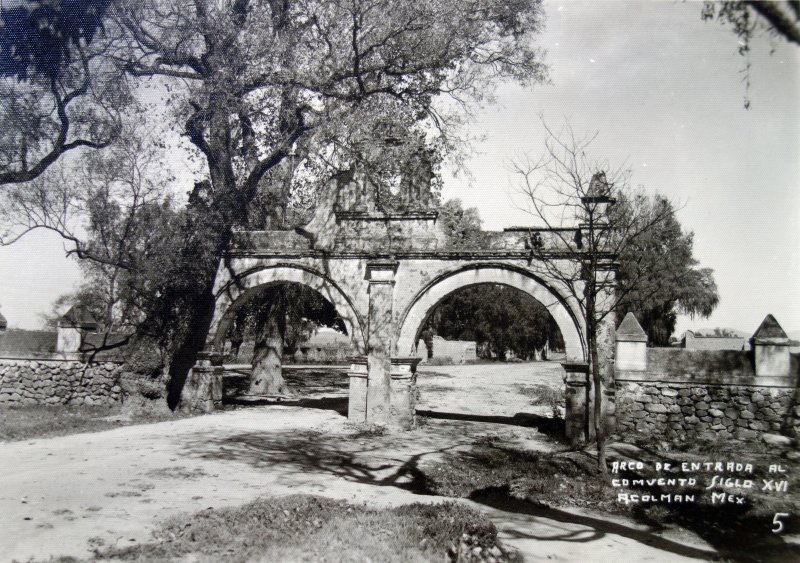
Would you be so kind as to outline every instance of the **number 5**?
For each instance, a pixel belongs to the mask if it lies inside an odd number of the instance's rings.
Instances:
[[[779,533],[783,531],[784,527],[784,523],[779,519],[788,517],[791,515],[788,513],[775,513],[773,520],[773,525],[776,527],[772,529],[772,533]]]

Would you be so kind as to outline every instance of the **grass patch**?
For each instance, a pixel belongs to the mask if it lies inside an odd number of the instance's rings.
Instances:
[[[38,438],[47,438],[87,432],[97,432],[132,425],[158,422],[191,416],[183,413],[138,411],[122,413],[122,406],[60,405],[54,406],[37,405],[36,406],[0,408],[0,441],[15,441]]]
[[[477,511],[455,503],[432,505],[414,504],[386,510],[379,510],[330,499],[308,495],[294,495],[285,497],[261,499],[237,508],[209,509],[194,514],[171,517],[154,532],[156,541],[150,544],[120,548],[96,549],[94,560],[107,560],[140,562],[186,560],[201,562],[288,561],[315,561],[338,562],[365,561],[397,562],[426,561],[518,561],[516,554],[498,547],[496,527]]]
[[[541,452],[520,451],[495,435],[478,440],[470,451],[448,454],[442,462],[425,466],[425,472],[430,480],[430,487],[433,493],[445,496],[468,498],[484,490],[507,488],[514,497],[550,506],[587,506],[610,511],[616,508],[610,485],[605,483],[596,467],[594,459],[580,452],[545,453]]]

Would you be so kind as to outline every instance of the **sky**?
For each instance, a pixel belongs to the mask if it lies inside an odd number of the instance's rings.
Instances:
[[[789,333],[800,330],[800,233],[800,48],[762,36],[752,44],[750,110],[744,110],[743,57],[739,56],[737,38],[729,29],[700,19],[701,2],[602,2],[546,2],[547,25],[538,42],[547,52],[551,83],[527,88],[506,84],[497,88],[497,102],[478,110],[469,132],[483,137],[466,163],[469,174],[445,175],[444,198],[459,197],[467,207],[478,207],[487,229],[534,224],[534,218],[517,208],[523,205],[509,162],[526,154],[535,157],[543,153],[544,130],[540,119],[557,128],[567,119],[577,133],[598,133],[591,155],[632,169],[632,184],[666,195],[680,206],[678,217],[685,229],[694,231],[694,254],[702,266],[713,268],[722,301],[709,319],[679,318],[677,335],[689,328],[725,327],[754,332],[767,313],[772,313]],[[10,247],[0,249],[0,311],[14,328],[38,328],[41,313],[48,312],[54,299],[81,281],[76,262],[64,258],[64,244],[53,234],[35,233]],[[185,192],[193,180],[187,173]]]

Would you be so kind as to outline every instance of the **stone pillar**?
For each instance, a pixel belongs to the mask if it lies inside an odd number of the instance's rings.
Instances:
[[[782,377],[790,375],[790,340],[783,329],[772,315],[768,314],[751,339],[751,347],[753,351],[755,375],[759,377],[763,376]]]
[[[647,351],[646,347],[647,339],[647,335],[640,325],[632,312],[628,312],[623,321],[617,329],[616,334],[616,348],[615,371],[645,371],[647,368]]]
[[[367,356],[350,357],[351,367],[348,373],[349,383],[348,419],[351,423],[360,424],[366,423],[367,417],[367,399],[368,379]]]
[[[394,335],[393,308],[394,286],[394,276],[399,264],[395,261],[376,261],[367,263],[366,278],[369,282],[369,304],[367,350],[367,385],[366,424],[386,426],[390,420],[391,382],[391,359],[392,339]]]
[[[579,446],[587,441],[592,435],[592,413],[591,386],[589,376],[588,363],[561,363],[566,372],[564,377],[565,387],[565,433],[568,443],[573,447]]]
[[[221,355],[215,352],[203,351],[198,354],[197,361],[188,374],[181,398],[181,409],[193,412],[211,412],[221,407],[223,394],[222,376],[223,372]]]
[[[404,430],[412,429],[416,423],[416,417],[415,413],[417,396],[416,381],[416,368],[421,359],[416,357],[398,358],[391,358],[391,397],[390,402],[391,406],[389,423],[392,427]]]
[[[600,372],[603,380],[601,409],[602,415],[602,427],[606,437],[616,432],[616,388],[615,384],[616,316],[614,309],[616,305],[617,264],[610,260],[598,266],[596,277],[599,290],[596,301],[597,312],[607,312],[597,328],[597,335],[596,339]]]

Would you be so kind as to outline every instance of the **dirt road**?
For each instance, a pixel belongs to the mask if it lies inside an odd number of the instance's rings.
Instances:
[[[290,406],[263,406],[182,420],[58,438],[0,444],[0,560],[7,561],[63,555],[86,556],[97,547],[147,542],[157,521],[178,512],[241,504],[258,497],[296,493],[312,493],[380,506],[417,502],[436,502],[444,499],[418,493],[419,465],[453,449],[467,447],[480,435],[499,434],[532,448],[554,447],[533,428],[477,421],[438,418],[413,431],[376,437],[361,437],[336,410]],[[713,551],[699,541],[660,537],[633,523],[601,516],[562,510],[539,512],[513,507],[498,508],[474,504],[494,518],[505,542],[522,550],[527,560],[596,561],[607,560],[668,561],[694,557],[707,558]],[[423,408],[442,410],[440,403],[448,385],[469,389],[472,381],[484,392],[472,391],[443,405],[449,411],[475,412],[504,417],[514,416],[524,404],[505,400],[501,389],[513,386],[515,377],[529,378],[521,367],[517,374],[495,372],[491,384],[481,379],[480,369],[459,374],[460,368],[435,368],[439,376],[422,377],[422,388],[429,387]]]

